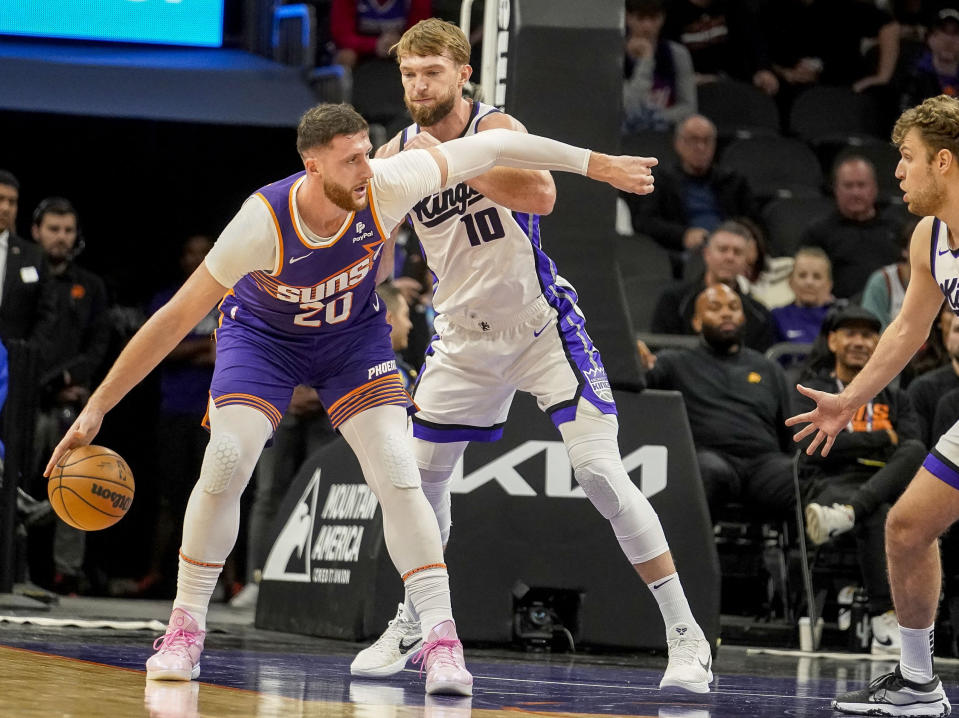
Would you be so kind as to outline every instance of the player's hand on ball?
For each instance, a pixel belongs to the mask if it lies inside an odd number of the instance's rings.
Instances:
[[[612,156],[593,152],[590,157],[587,173],[587,177],[603,181],[620,190],[636,194],[643,195],[652,193],[654,189],[654,180],[651,169],[658,164],[658,160],[652,157],[622,156]]]
[[[95,410],[88,404],[81,412],[54,450],[43,473],[44,477],[49,478],[54,468],[64,454],[75,447],[89,444],[97,434],[101,426],[103,418],[103,413]]]

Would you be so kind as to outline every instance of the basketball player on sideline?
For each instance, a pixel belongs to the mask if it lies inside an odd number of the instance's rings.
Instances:
[[[367,123],[349,105],[320,105],[306,112],[298,126],[297,146],[306,170],[262,188],[244,203],[204,261],[172,299],[135,334],[56,449],[46,468],[46,476],[69,448],[89,443],[99,431],[104,415],[168,353],[218,301],[221,315],[209,413],[210,443],[186,510],[176,597],[167,633],[157,641],[157,653],[147,661],[147,678],[185,680],[198,678],[208,604],[223,564],[237,537],[241,494],[265,443],[270,439],[298,383],[315,387],[331,420],[351,446],[381,506],[387,547],[429,635],[417,658],[426,666],[426,692],[471,695],[473,679],[466,669],[451,612],[448,580],[437,523],[420,488],[420,478],[406,433],[408,396],[396,371],[383,305],[373,290],[383,243],[416,201],[501,164],[577,172],[638,194],[652,192],[654,159],[603,155],[542,138],[505,130],[371,162]]]
[[[923,217],[914,231],[910,246],[911,277],[901,311],[882,335],[874,353],[855,380],[836,395],[798,386],[799,391],[817,402],[815,410],[789,418],[786,425],[809,423],[794,436],[797,441],[816,433],[806,452],[811,455],[821,446],[823,455],[827,455],[836,435],[847,427],[854,413],[900,372],[925,340],[945,298],[954,313],[959,310],[959,101],[942,94],[902,113],[892,132],[901,157],[895,172],[910,212]],[[946,716],[952,709],[938,677],[933,672],[934,623],[941,587],[941,572],[938,539],[959,517],[959,421],[941,437],[908,487],[887,515],[886,546],[889,577],[902,640],[901,661],[895,670],[874,680],[867,688],[839,696],[831,705],[846,714],[896,716]]]
[[[660,685],[706,693],[712,680],[710,647],[690,610],[657,515],[625,471],[618,450],[616,408],[600,356],[586,332],[574,289],[556,273],[556,267],[541,248],[538,215],[551,212],[556,190],[548,172],[522,169],[498,168],[420,200],[409,214],[436,282],[433,299],[437,312],[436,331],[413,395],[420,411],[413,417],[414,447],[425,493],[435,512],[445,547],[451,528],[450,476],[469,441],[499,440],[515,388],[532,393],[562,434],[576,478],[593,505],[611,524],[625,555],[657,600],[667,628],[669,663]],[[431,18],[407,30],[396,47],[406,104],[415,122],[378,151],[378,156],[401,155],[414,148],[443,147],[456,137],[481,136],[499,127],[526,131],[516,119],[485,104],[464,99],[461,90],[471,74],[469,43],[457,25]],[[400,671],[422,634],[410,591],[383,636],[357,656],[351,667],[352,674],[375,678]]]

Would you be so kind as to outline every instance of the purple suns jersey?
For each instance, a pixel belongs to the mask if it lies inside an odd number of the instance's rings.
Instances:
[[[294,335],[342,332],[384,313],[385,309],[375,295],[375,277],[382,246],[388,235],[382,228],[377,216],[373,192],[368,192],[369,202],[366,208],[352,213],[338,234],[322,246],[311,244],[303,237],[293,218],[293,195],[306,173],[301,172],[259,189],[253,196],[266,203],[272,216],[278,238],[276,272],[254,271],[241,278],[223,300],[221,307],[223,314],[235,319],[240,311],[246,320],[257,320],[273,330]]]

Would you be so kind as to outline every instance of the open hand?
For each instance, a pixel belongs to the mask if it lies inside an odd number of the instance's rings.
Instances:
[[[96,410],[87,405],[81,412],[65,435],[54,449],[43,473],[44,477],[49,477],[53,469],[59,461],[67,452],[76,447],[89,444],[97,434],[101,426],[103,418],[103,413]]]
[[[798,392],[816,401],[816,408],[811,411],[788,418],[785,423],[788,427],[806,423],[808,424],[793,436],[794,443],[801,441],[815,432],[815,436],[805,451],[811,457],[822,443],[822,456],[827,456],[837,434],[845,428],[852,416],[852,411],[844,409],[838,395],[813,389],[797,384]]]

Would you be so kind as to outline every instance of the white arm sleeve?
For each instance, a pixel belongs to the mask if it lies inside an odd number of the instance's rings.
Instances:
[[[374,174],[371,184],[374,196],[375,205],[385,232],[390,233],[402,221],[409,210],[421,199],[436,193],[442,189],[440,168],[426,149],[415,149],[402,152],[389,158],[373,159],[370,163]]]
[[[543,137],[500,128],[496,128],[444,143],[435,147],[446,156],[448,166],[446,188],[483,173],[495,166],[506,166],[524,169],[562,171],[586,175],[591,151]]]
[[[206,256],[205,261],[208,270],[215,280],[227,287],[233,287],[244,275],[257,270],[274,272],[276,260],[277,231],[269,208],[261,197],[254,195],[247,199],[238,212],[221,233],[214,246]]]

